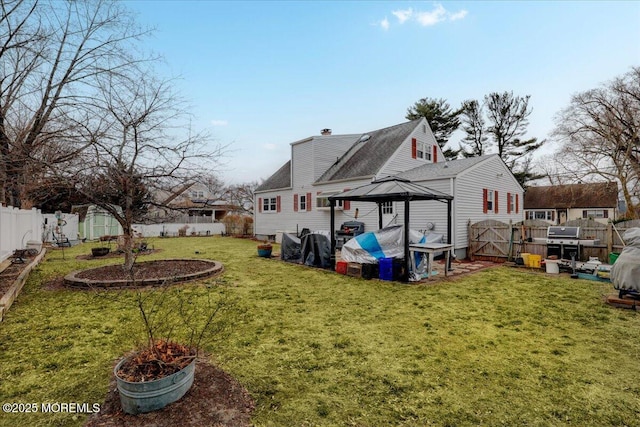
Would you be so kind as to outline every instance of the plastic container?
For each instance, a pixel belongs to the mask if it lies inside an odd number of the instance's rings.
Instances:
[[[336,264],[336,272],[340,274],[346,275],[347,274],[348,264],[346,261],[338,261]]]
[[[529,261],[528,266],[532,268],[541,268],[542,255],[529,254]]]
[[[546,273],[553,274],[559,274],[559,267],[558,260],[546,259],[545,258],[545,263]]]
[[[615,263],[618,258],[620,254],[619,253],[615,253],[611,252],[613,253],[609,253],[609,264],[612,265]]]
[[[525,266],[529,266],[529,256],[532,254],[528,253],[521,253],[520,255],[523,260]]]
[[[382,280],[393,281],[394,277],[393,272],[393,258],[381,258],[379,261],[379,278]]]

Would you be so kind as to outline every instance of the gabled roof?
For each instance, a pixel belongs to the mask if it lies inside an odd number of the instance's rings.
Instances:
[[[319,178],[316,183],[339,180],[375,175],[423,119],[421,118],[412,121],[365,133],[361,136],[345,154],[324,173]]]
[[[287,188],[291,187],[291,162],[289,159],[282,167],[255,189],[255,192]]]
[[[524,209],[557,209],[580,208],[616,208],[618,201],[618,188],[616,182],[609,182],[605,183],[571,184],[567,185],[547,186],[529,187],[526,191],[524,197]]]
[[[428,163],[400,173],[395,176],[406,179],[413,181],[421,181],[456,177],[457,175],[475,165],[493,156],[499,156],[496,154],[446,161],[435,163]]]

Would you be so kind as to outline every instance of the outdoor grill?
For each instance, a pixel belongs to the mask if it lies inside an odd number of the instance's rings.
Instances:
[[[579,239],[580,227],[562,226],[549,226],[547,232],[547,237],[546,241],[547,247],[547,257],[556,256],[560,259],[571,259],[580,260],[582,246],[592,246],[599,243],[599,239]]]
[[[336,247],[341,248],[344,243],[356,236],[364,233],[365,225],[363,222],[355,221],[347,221],[342,224],[340,228],[336,233]]]

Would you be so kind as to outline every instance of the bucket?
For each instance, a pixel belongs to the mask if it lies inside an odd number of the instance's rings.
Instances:
[[[529,262],[528,266],[532,268],[540,268],[542,259],[541,255],[529,254]]]
[[[612,265],[615,263],[618,258],[620,254],[618,253],[609,253],[609,264]]]
[[[117,372],[127,359],[125,358],[118,363],[114,369],[119,394],[122,408],[125,413],[136,415],[136,414],[149,412],[160,409],[180,399],[190,388],[193,385],[196,359],[195,359],[183,369],[169,376],[156,380],[144,382],[130,382],[119,378]]]
[[[525,266],[529,266],[529,258],[531,254],[529,253],[521,253],[521,255],[520,255],[523,260]]]
[[[545,261],[546,273],[553,274],[559,274],[559,269],[558,260],[545,259]]]
[[[347,271],[348,263],[345,261],[338,261],[336,264],[336,272],[339,274],[347,275]]]

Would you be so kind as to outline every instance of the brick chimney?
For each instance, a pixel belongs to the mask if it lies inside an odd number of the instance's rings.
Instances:
[[[328,128],[326,128],[321,130],[321,135],[326,136],[330,135],[332,134],[332,130]]]

